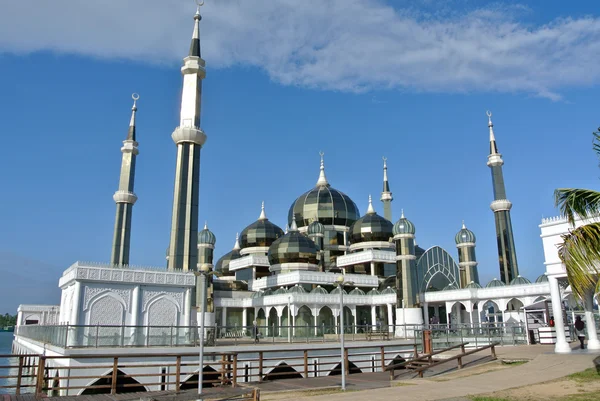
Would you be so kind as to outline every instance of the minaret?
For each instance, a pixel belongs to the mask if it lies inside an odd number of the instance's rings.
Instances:
[[[455,241],[458,251],[460,275],[460,288],[465,288],[469,283],[474,282],[480,285],[479,281],[476,256],[475,252],[476,238],[473,232],[466,228],[464,221],[461,230],[455,235]]]
[[[396,308],[413,308],[417,305],[418,285],[415,250],[415,226],[410,220],[406,219],[402,210],[401,218],[395,224],[393,228],[394,240],[396,247],[396,254],[397,276],[396,284],[397,300]]]
[[[501,281],[508,285],[512,280],[519,275],[510,214],[512,203],[506,198],[506,194],[502,170],[503,161],[502,156],[498,151],[493,128],[493,124],[491,119],[492,113],[488,111],[487,114],[489,121],[488,125],[490,134],[490,153],[488,157],[487,165],[491,168],[493,185],[494,199],[490,206],[495,216],[500,272]]]
[[[391,203],[393,200],[392,192],[390,190],[388,181],[387,170],[387,158],[383,157],[384,166],[383,169],[383,189],[380,200],[384,203],[384,218],[392,223],[392,216]]]
[[[183,59],[183,65],[181,69],[183,77],[183,86],[180,117],[180,124],[171,135],[177,147],[177,157],[174,190],[174,194],[168,263],[168,270],[193,270],[197,269],[198,255],[197,241],[198,229],[198,214],[200,174],[200,151],[207,138],[200,126],[202,82],[205,77],[205,61],[201,58],[200,37],[200,6],[194,17],[195,22],[189,55]]]
[[[122,154],[122,161],[119,185],[118,190],[114,193],[113,198],[116,204],[116,212],[114,233],[111,256],[111,264],[116,265],[128,265],[130,249],[131,223],[132,207],[138,199],[134,192],[134,182],[136,158],[138,154],[138,143],[136,140],[136,131],[135,120],[137,109],[137,101],[140,96],[134,93],[132,96],[133,101],[132,113],[127,136],[121,149]]]

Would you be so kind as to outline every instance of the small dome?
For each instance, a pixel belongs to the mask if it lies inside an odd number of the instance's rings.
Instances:
[[[308,236],[309,235],[323,235],[325,230],[323,224],[322,224],[318,221],[313,221],[313,222],[309,224],[307,231]]]
[[[321,159],[320,175],[318,180],[316,186],[298,197],[290,207],[288,215],[288,224],[290,224],[295,217],[298,227],[303,227],[307,226],[313,222],[317,221],[324,225],[335,225],[349,227],[361,216],[356,205],[349,196],[337,190],[330,186],[325,176],[323,159]]]
[[[474,243],[476,242],[476,238],[473,232],[466,228],[466,227],[463,222],[463,224],[462,229],[456,234],[455,239],[456,244],[470,243]]]
[[[486,288],[490,288],[499,287],[505,286],[505,283],[501,281],[496,278],[495,278],[489,282],[486,286]]]
[[[481,285],[473,281],[472,281],[464,288],[482,288]]]
[[[239,237],[236,233],[236,240],[234,246],[232,250],[221,257],[217,262],[214,267],[214,271],[219,273],[225,276],[233,276],[236,274],[233,272],[229,272],[229,265],[231,261],[237,259],[241,257],[240,252]]]
[[[318,250],[316,244],[309,238],[298,231],[294,219],[288,233],[279,238],[273,242],[268,251],[268,260],[271,265],[275,265],[285,263],[306,263],[316,265],[318,264],[317,258]]]
[[[351,227],[349,233],[349,239],[352,244],[371,241],[379,241],[388,242],[393,235],[393,224],[384,218],[375,213],[372,205],[371,196],[369,196],[369,206],[366,215],[355,222]]]
[[[319,285],[310,291],[311,294],[328,294],[327,290],[326,290]]]
[[[459,288],[456,285],[452,284],[448,284],[447,286],[443,288],[443,291],[452,290],[456,290]]]
[[[389,286],[386,289],[381,292],[382,295],[387,294],[396,294],[396,293],[395,289]]]
[[[380,292],[376,289],[375,288],[371,289],[371,290],[367,292],[367,295],[380,295]]]
[[[535,280],[535,283],[543,283],[548,282],[548,278],[546,274],[545,273],[541,275]]]
[[[414,235],[416,230],[414,224],[409,220],[404,217],[404,213],[402,212],[401,218],[394,224],[393,229],[393,233],[394,235],[405,234],[410,234]]]
[[[264,294],[263,293],[262,291],[257,291],[252,294],[251,298],[255,299],[256,298],[262,298]]]
[[[357,287],[350,291],[349,295],[365,295],[365,292],[360,289]]]
[[[513,279],[510,283],[511,287],[513,285],[524,285],[531,284],[531,282],[526,278],[519,275],[517,277]]]
[[[264,207],[264,203],[263,201],[261,214],[258,220],[248,226],[241,232],[240,241],[241,248],[256,247],[270,247],[276,240],[284,235],[284,233],[282,229],[269,221],[265,214]]]
[[[273,293],[273,295],[286,294],[288,293],[288,290],[284,287],[282,287],[278,289]]]
[[[205,224],[203,230],[201,230],[198,234],[198,243],[201,244],[207,244],[212,245],[214,246],[216,242],[216,238],[214,234],[209,230],[206,223]]]
[[[300,286],[297,283],[296,285],[292,287],[287,291],[290,293],[306,293],[306,289],[305,291],[304,287]]]
[[[263,296],[273,295],[273,290],[270,288],[268,288],[263,291]]]
[[[340,288],[339,286],[335,288],[331,291],[331,294],[339,294],[340,292]],[[347,294],[347,292],[344,288],[343,293],[346,294]]]

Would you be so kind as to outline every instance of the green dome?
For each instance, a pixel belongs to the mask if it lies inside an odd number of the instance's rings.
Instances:
[[[254,292],[251,297],[253,299],[264,297],[262,296],[264,295],[262,291],[256,291],[258,292]]]
[[[298,231],[294,219],[288,233],[273,242],[268,251],[268,260],[271,265],[275,265],[285,263],[306,263],[316,265],[318,264],[317,256],[318,252],[317,245],[309,238]]]
[[[535,280],[535,283],[543,283],[548,282],[548,278],[546,274],[545,273],[541,275]]]
[[[409,220],[405,218],[403,212],[402,215],[400,219],[394,224],[393,229],[393,233],[394,235],[405,234],[410,234],[414,235],[416,230],[414,224]]]
[[[357,287],[356,288],[351,291],[350,291],[349,295],[365,295],[365,292]]]
[[[288,290],[284,287],[282,287],[278,289],[273,293],[273,295],[286,294],[288,293]]]
[[[393,235],[393,226],[391,222],[375,213],[371,201],[371,196],[369,196],[369,207],[365,216],[356,221],[350,228],[349,233],[349,240],[351,244],[375,241],[388,242]]]
[[[232,250],[221,257],[217,262],[214,267],[214,271],[219,273],[225,276],[233,276],[236,274],[233,272],[229,272],[229,265],[231,261],[237,259],[241,257],[240,252],[239,240],[239,236],[237,234],[235,244]]]
[[[483,288],[479,284],[473,281],[472,281],[464,288]]]
[[[319,285],[310,291],[311,294],[328,294],[327,290],[323,288]]]
[[[367,295],[380,295],[380,292],[376,289],[375,288],[371,289],[371,290],[367,292]]]
[[[331,294],[339,294],[340,292],[340,288],[339,286],[335,288],[331,291]],[[347,294],[347,292],[344,288],[343,293],[346,294]]]
[[[531,284],[531,282],[526,278],[519,275],[517,277],[513,279],[510,283],[510,285],[524,285]]]
[[[314,221],[308,226],[307,233],[309,235],[323,235],[325,231],[323,224],[322,224],[318,221]]]
[[[502,287],[505,286],[505,283],[495,278],[489,282],[486,286],[486,288]]]
[[[462,229],[456,234],[455,239],[456,244],[469,243],[474,243],[476,242],[476,238],[473,232],[466,228],[464,224],[463,223]]]
[[[216,237],[215,236],[208,228],[206,222],[205,225],[203,229],[198,234],[198,243],[200,244],[204,244],[215,245],[216,241]]]
[[[381,292],[381,294],[396,294],[396,293],[395,289],[389,286],[386,289]]]
[[[264,204],[263,202],[261,214],[258,220],[248,226],[241,232],[240,241],[241,248],[256,247],[270,247],[276,240],[284,235],[284,233],[282,229],[269,221],[264,212]]]
[[[296,284],[296,285],[292,287],[287,291],[290,293],[306,293],[306,291],[303,287]]]

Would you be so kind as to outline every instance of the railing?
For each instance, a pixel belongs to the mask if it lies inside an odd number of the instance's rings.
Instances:
[[[0,377],[8,379],[2,388],[13,390],[15,394],[30,392],[40,395],[111,394],[150,391],[180,391],[197,389],[199,364],[198,353],[143,353],[139,355],[88,354],[72,356],[30,355],[5,356],[14,362],[9,366],[1,366],[0,370],[8,369],[11,373]],[[215,386],[226,386],[237,387],[240,382],[248,383],[298,377],[306,378],[340,374],[343,362],[346,368],[346,374],[383,371],[388,364],[396,362],[401,355],[406,358],[419,354],[418,344],[389,344],[383,345],[350,345],[344,348],[343,356],[338,347],[317,347],[310,349],[259,348],[247,351],[231,352],[208,352],[204,354],[202,387],[209,389]]]
[[[400,363],[388,365],[385,370],[390,372],[390,380],[395,380],[395,370],[406,369],[407,366],[412,364],[425,363],[430,366],[434,363],[432,357],[454,349],[460,348],[464,354],[465,346],[469,343],[462,343],[457,345],[452,346],[433,352],[425,354],[419,356],[416,352],[412,359]]]
[[[445,324],[428,325],[424,325],[424,329],[431,329],[433,347],[437,349],[458,344],[465,342],[469,343],[471,347],[478,347],[482,345],[488,345],[496,342],[502,345],[518,345],[527,344],[527,332],[524,324],[496,323],[486,323],[478,325],[460,324],[449,325]]]
[[[474,349],[469,351],[465,351],[464,345],[461,345],[461,354],[457,355],[435,362],[429,365],[418,368],[413,371],[417,373],[422,379],[424,375],[424,371],[433,367],[449,362],[453,360],[457,360],[458,365],[458,369],[462,369],[463,365],[462,360],[463,357],[482,351],[482,350],[491,349],[491,355],[493,360],[497,359],[496,358],[495,346],[499,345],[499,343],[492,343],[492,344],[480,347]]]
[[[199,330],[197,326],[113,326],[91,325],[21,325],[16,328],[16,336],[64,348],[144,347],[152,346],[173,347],[195,346],[199,344]],[[273,324],[269,326],[217,326],[205,328],[204,343],[209,346],[228,346],[254,342],[263,343],[289,342],[296,343],[335,342],[339,341],[339,326],[326,325],[315,326],[311,325],[280,326]],[[344,325],[345,341],[362,341],[385,337],[370,334],[374,331],[391,333],[386,339],[393,338],[397,329],[400,334],[397,339],[411,339],[420,337],[417,332],[421,329],[420,325],[389,326],[385,325]]]

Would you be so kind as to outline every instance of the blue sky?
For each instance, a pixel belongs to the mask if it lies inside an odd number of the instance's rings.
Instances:
[[[232,248],[236,233],[257,219],[263,199],[269,218],[283,228],[291,202],[317,182],[320,150],[325,152],[326,172],[331,185],[349,195],[364,213],[369,193],[377,200],[381,190],[382,156],[387,156],[395,220],[402,209],[417,227],[417,241],[423,248],[439,244],[455,255],[454,236],[463,221],[476,233],[480,276],[484,283],[498,275],[490,170],[486,165],[488,150],[487,108],[492,111],[499,149],[505,160],[504,171],[508,197],[513,203],[512,218],[521,273],[532,280],[544,271],[539,227],[541,217],[556,215],[552,194],[557,187],[597,188],[598,161],[591,149],[591,134],[600,124],[598,89],[600,78],[600,14],[592,2],[532,1],[528,2],[424,1],[294,1],[252,2],[209,0],[203,10],[202,41],[208,72],[203,92],[202,126],[209,137],[201,156],[200,219],[216,233],[218,257]],[[118,183],[121,142],[127,134],[132,92],[140,93],[138,120],[139,155],[135,191],[140,199],[134,207],[131,262],[140,265],[163,265],[169,234],[176,148],[169,136],[178,122],[181,82],[179,67],[190,43],[194,2],[149,0],[39,3],[32,11],[20,3],[3,0],[0,21],[0,128],[4,141],[0,154],[4,191],[0,217],[0,249],[2,273],[0,312],[13,311],[19,303],[58,302],[57,292],[29,295],[46,286],[55,286],[61,272],[76,260],[109,261],[115,208],[112,197]],[[380,201],[374,203],[378,213],[383,213]]]

